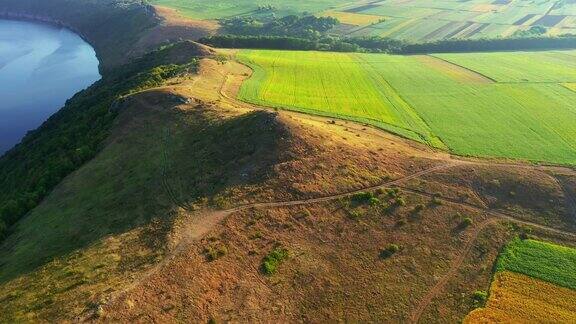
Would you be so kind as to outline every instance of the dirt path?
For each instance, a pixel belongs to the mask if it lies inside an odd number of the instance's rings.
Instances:
[[[437,171],[451,168],[460,165],[456,162],[451,162],[432,167],[395,180],[387,181],[381,184],[362,188],[334,195],[300,200],[277,202],[269,202],[253,203],[239,206],[229,210],[229,211],[234,212],[252,208],[269,208],[293,206],[326,202],[348,197],[358,193],[397,186],[403,182],[423,176]]]
[[[560,187],[564,193],[565,197],[566,208],[567,208],[569,214],[575,219],[576,219],[576,200],[567,184],[561,179],[557,177],[559,176],[551,176],[554,180]]]
[[[421,316],[431,302],[444,288],[448,283],[452,277],[456,275],[459,269],[469,254],[477,238],[485,228],[499,221],[495,218],[490,218],[492,219],[485,220],[466,234],[467,238],[465,243],[462,249],[455,259],[451,263],[449,269],[439,281],[433,286],[419,303],[412,313],[409,318],[411,323],[418,323]]]

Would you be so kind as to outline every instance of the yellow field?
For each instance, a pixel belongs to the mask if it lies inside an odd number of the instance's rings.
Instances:
[[[474,6],[473,6],[471,10],[473,11],[486,12],[490,12],[497,11],[502,8],[500,7],[502,6],[491,4],[479,4]]]
[[[423,63],[427,66],[441,73],[450,77],[456,81],[464,83],[472,83],[476,84],[481,83],[494,83],[493,81],[486,77],[482,75],[471,70],[467,69],[433,56],[425,55],[421,55],[423,56],[418,56],[418,60]]]
[[[385,18],[381,16],[362,14],[353,13],[345,12],[332,11],[328,11],[321,14],[321,16],[328,17],[332,17],[338,19],[342,23],[351,25],[362,26],[373,24],[379,22]]]
[[[562,85],[566,86],[565,87],[576,92],[576,83],[567,83]]]
[[[464,319],[464,323],[563,323],[576,323],[576,291],[523,275],[506,271],[496,273],[490,292],[490,297],[485,308],[481,308],[473,311]]]

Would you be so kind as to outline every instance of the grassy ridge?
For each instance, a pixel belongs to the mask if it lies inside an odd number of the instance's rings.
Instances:
[[[576,289],[576,249],[570,248],[548,243],[532,240],[525,240],[515,239],[509,244],[501,254],[497,262],[496,271],[510,271],[520,273],[571,289]]]
[[[571,81],[572,71],[556,74],[563,69],[566,53],[548,52],[518,54],[517,67],[527,60],[537,66],[540,56],[546,63],[539,67],[540,79],[549,77],[552,81],[543,83],[524,81],[530,79],[526,67],[510,77],[521,82],[493,82],[490,71],[481,74],[461,66],[430,56],[395,56],[379,54],[354,54],[255,50],[240,52],[239,59],[254,68],[254,76],[243,85],[239,95],[240,99],[258,104],[353,120],[372,124],[400,135],[439,147],[444,145],[457,154],[469,156],[508,158],[564,164],[576,164],[576,125],[570,122],[576,115],[576,109],[572,103],[576,100],[576,94],[568,89],[565,83]],[[510,62],[509,53],[492,54],[492,71],[505,71]],[[469,61],[482,60],[485,56],[474,53],[460,55]],[[505,73],[500,78],[505,79]]]

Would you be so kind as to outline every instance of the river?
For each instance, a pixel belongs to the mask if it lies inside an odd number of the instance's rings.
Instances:
[[[34,129],[64,105],[65,101],[81,90],[86,88],[99,79],[98,62],[94,49],[78,35],[66,29],[40,23],[6,20],[0,19],[0,156],[20,141],[28,131]]]

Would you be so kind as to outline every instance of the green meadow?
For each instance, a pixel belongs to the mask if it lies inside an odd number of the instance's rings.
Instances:
[[[576,249],[533,240],[524,240],[516,239],[509,243],[499,257],[496,267],[496,271],[510,271],[520,273],[565,287],[573,289],[576,289]]]
[[[459,155],[511,159],[572,165],[576,164],[576,93],[570,90],[576,77],[570,58],[575,52],[564,52],[451,54],[431,56],[399,56],[380,54],[300,52],[257,50],[245,50],[238,54],[239,60],[252,67],[255,73],[241,88],[239,99],[256,104],[293,110],[368,123],[410,139],[426,143],[434,147],[445,148]]]

